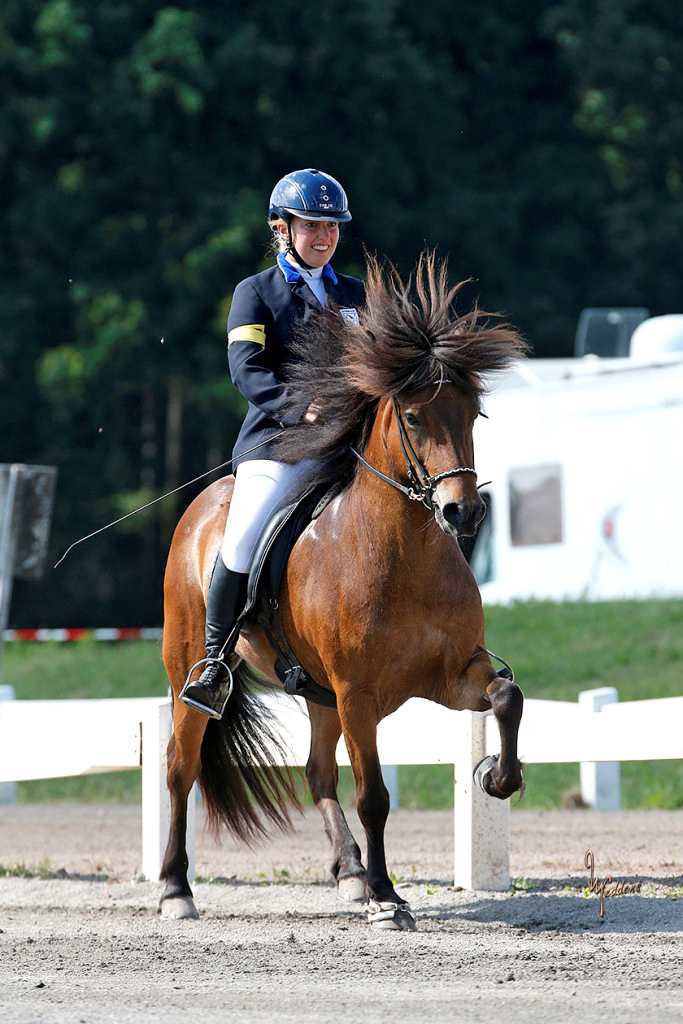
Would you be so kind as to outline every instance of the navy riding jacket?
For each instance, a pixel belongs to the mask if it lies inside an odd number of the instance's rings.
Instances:
[[[319,307],[318,301],[295,267],[280,256],[277,265],[242,281],[235,290],[228,319],[228,359],[232,381],[250,405],[233,450],[234,468],[247,459],[266,459],[270,457],[270,445],[266,443],[253,452],[242,457],[249,449],[279,432],[286,424],[283,420],[287,390],[283,378],[283,369],[291,357],[290,344],[294,329],[309,317],[312,310]],[[357,311],[365,302],[364,284],[358,279],[343,275],[336,275],[330,266],[323,267],[323,279],[328,302],[336,305],[343,316],[357,323]]]

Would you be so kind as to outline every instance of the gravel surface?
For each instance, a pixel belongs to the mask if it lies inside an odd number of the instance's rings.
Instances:
[[[4,1024],[94,1024],[140,1022],[185,1023],[188,1017],[213,1021],[290,1022],[490,1022],[502,1014],[508,1024],[532,1020],[667,1024],[683,1019],[683,812],[512,811],[511,872],[517,884],[509,893],[462,892],[452,889],[453,817],[450,812],[392,811],[387,832],[388,861],[418,919],[417,933],[376,931],[368,926],[358,905],[340,903],[327,879],[328,849],[316,811],[306,812],[292,837],[278,837],[254,851],[241,848],[226,837],[221,845],[198,829],[196,899],[200,921],[163,921],[157,913],[159,885],[140,881],[140,807],[57,805],[0,805],[0,903],[0,1021]],[[594,851],[597,876],[641,883],[641,893],[607,899],[601,919],[599,897],[585,895],[589,877],[583,859],[588,847]],[[349,813],[351,826],[360,837],[357,819]]]

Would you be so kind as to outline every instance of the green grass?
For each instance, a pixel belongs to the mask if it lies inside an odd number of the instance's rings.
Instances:
[[[528,698],[576,700],[580,691],[600,686],[616,686],[623,701],[683,695],[683,600],[650,602],[566,603],[520,603],[507,608],[487,607],[487,646],[513,664],[518,681]],[[2,681],[14,686],[17,698],[121,697],[163,695],[168,687],[162,663],[160,643],[148,642],[105,644],[92,641],[68,644],[6,643],[2,666]],[[683,808],[683,761],[622,763],[622,803],[624,807]],[[140,799],[140,772],[126,772],[109,775],[18,784],[20,800],[99,800],[123,801]],[[399,769],[401,806],[438,808],[452,806],[452,767],[405,766]],[[570,803],[579,790],[579,765],[529,765],[525,772],[528,788],[522,807],[550,807]],[[346,805],[354,803],[351,769],[340,769],[340,796]]]
[[[3,683],[13,685],[17,699],[102,698],[152,696],[163,696],[168,690],[168,682],[162,661],[160,641],[139,641],[107,643],[86,640],[70,643],[47,642],[41,643],[8,642],[5,646],[1,666]]]
[[[581,690],[602,686],[617,686],[622,701],[683,695],[683,600],[672,601],[583,603],[520,603],[507,608],[493,607],[486,609],[488,647],[508,660],[513,666],[526,696],[531,698],[575,700]]]
[[[22,863],[15,863],[11,865],[4,865],[0,864],[0,878],[20,877],[21,878],[48,878],[54,876],[54,870],[49,861],[44,860],[34,867],[28,867]]]

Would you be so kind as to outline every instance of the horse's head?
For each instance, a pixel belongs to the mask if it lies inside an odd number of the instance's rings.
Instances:
[[[472,433],[474,422],[480,411],[477,391],[462,388],[450,382],[423,389],[409,399],[394,399],[386,408],[387,422],[386,444],[390,460],[400,473],[405,473],[409,486],[410,496],[433,509],[435,520],[442,530],[453,537],[473,535],[485,514],[485,505],[479,494],[475,469]]]
[[[437,261],[434,253],[424,252],[413,275],[404,283],[393,267],[385,268],[369,257],[365,307],[359,311],[359,324],[350,323],[333,310],[321,310],[311,317],[297,339],[287,382],[292,398],[287,421],[301,420],[298,426],[288,428],[276,445],[276,458],[288,463],[308,459],[325,468],[325,482],[352,481],[360,462],[372,470],[372,458],[390,461],[378,475],[405,492],[432,507],[439,527],[451,536],[472,536],[484,514],[484,505],[478,493],[473,461],[472,429],[481,397],[497,373],[506,369],[525,349],[525,343],[514,328],[476,306],[461,314],[455,310],[455,300],[464,283],[448,286],[445,261]],[[306,420],[305,411],[313,401],[325,412],[314,428]],[[366,447],[373,436],[381,441],[372,451]]]

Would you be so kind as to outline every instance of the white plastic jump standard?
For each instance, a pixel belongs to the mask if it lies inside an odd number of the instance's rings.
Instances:
[[[617,810],[621,808],[620,761],[602,762],[589,761],[580,763],[580,783],[582,799],[589,807],[600,810]],[[613,687],[603,687],[579,693],[579,706],[591,712],[601,712],[605,705],[618,703],[619,697],[617,689]]]

